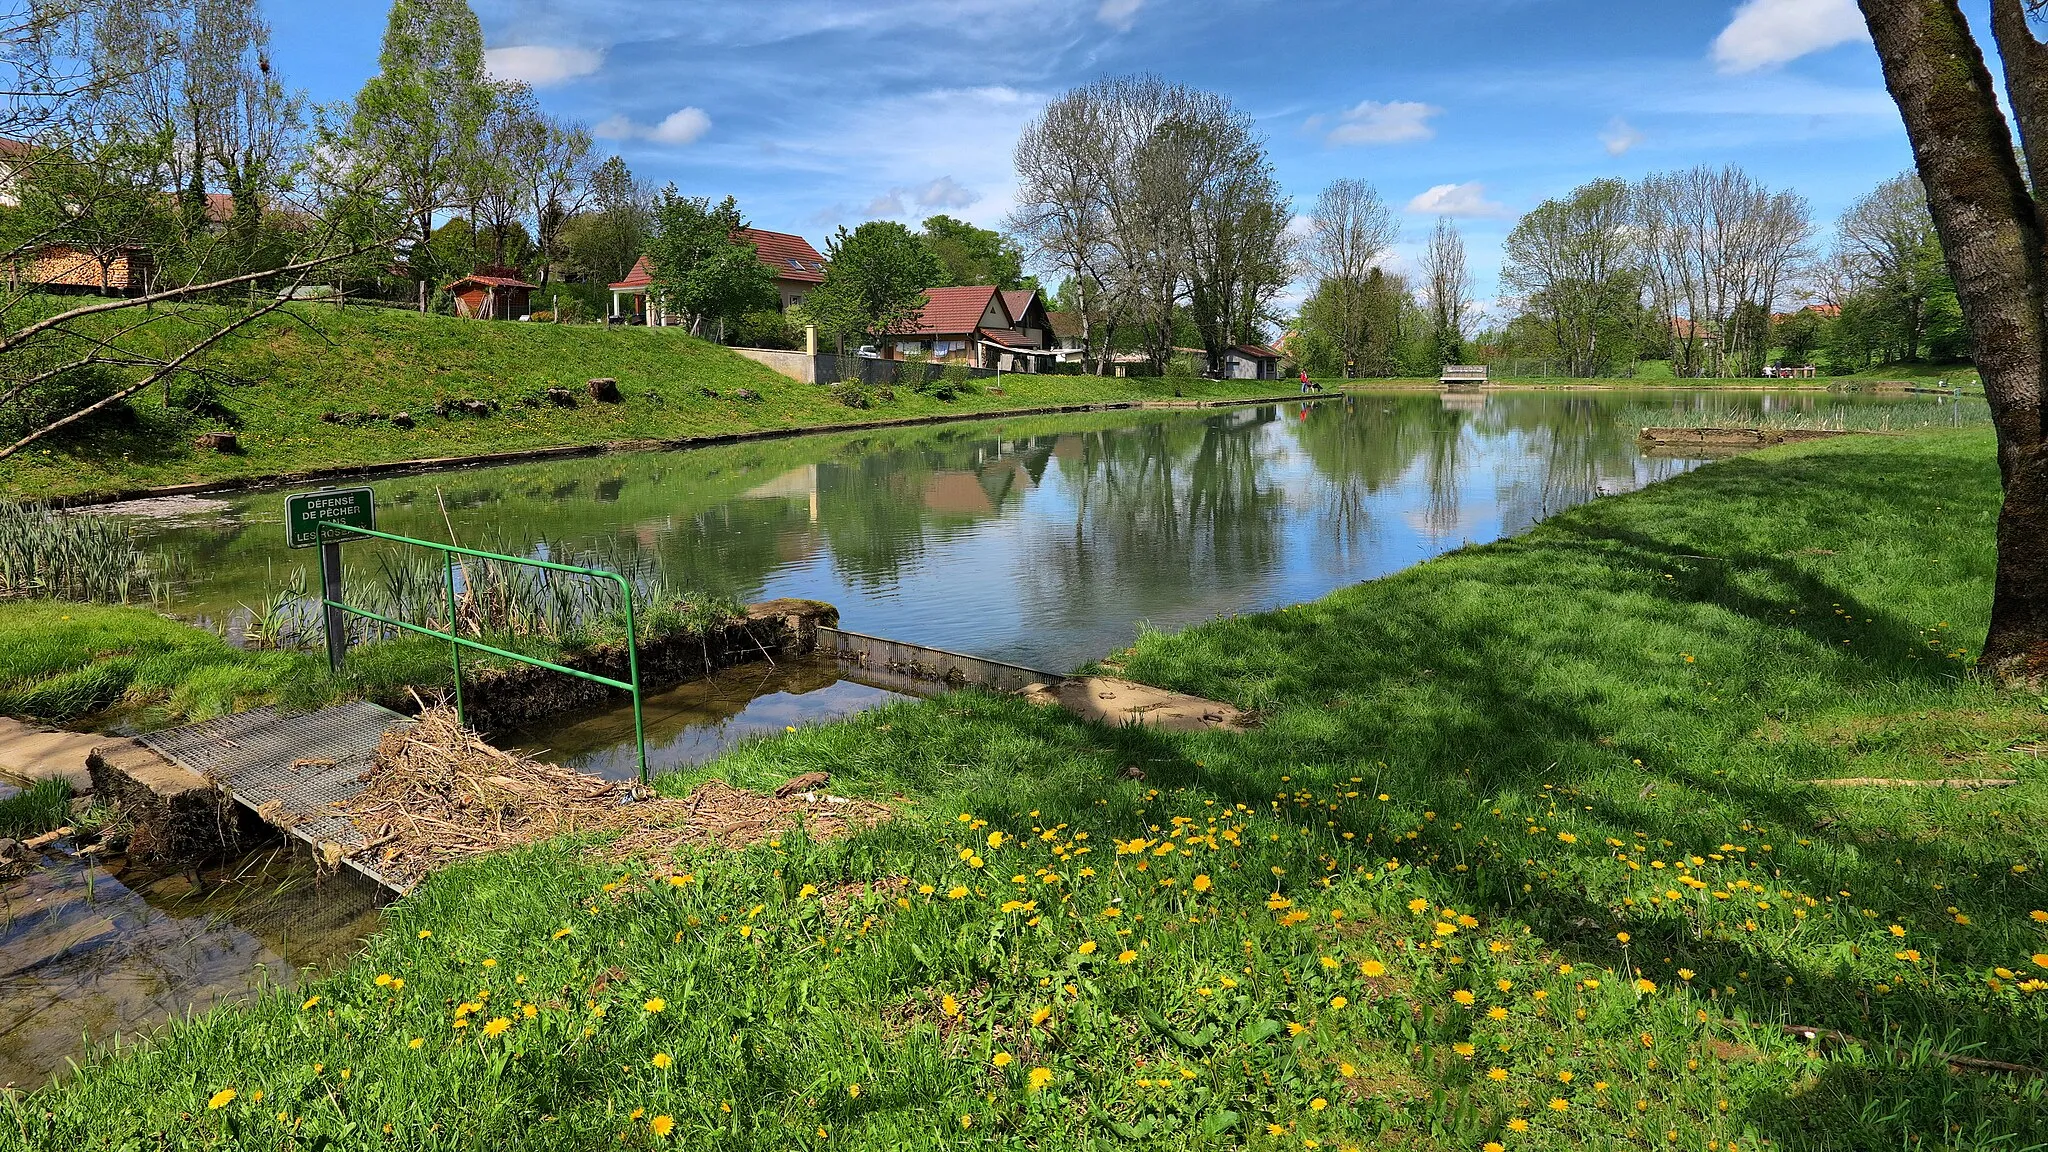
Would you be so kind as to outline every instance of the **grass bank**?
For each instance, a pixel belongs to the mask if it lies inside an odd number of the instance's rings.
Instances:
[[[761,787],[813,768],[898,809],[890,824],[840,843],[786,835],[746,850],[615,864],[568,841],[449,870],[397,905],[356,963],[291,992],[200,1016],[13,1104],[0,1138],[18,1147],[805,1148],[1035,1147],[1423,1149],[2042,1147],[2048,1127],[2042,1080],[1950,1068],[1951,1056],[2048,1066],[2048,895],[2038,831],[2048,811],[2043,701],[2001,695],[1970,677],[1969,650],[1986,619],[1998,485],[1987,432],[1840,439],[1758,453],[1562,514],[1516,540],[1460,552],[1305,606],[1145,638],[1115,661],[1133,675],[1260,710],[1264,727],[1244,736],[1111,731],[984,694],[899,706],[741,749],[661,789],[676,796],[705,776]],[[2004,789],[1841,788],[1816,779],[2015,778]]]
[[[670,329],[481,322],[384,309],[308,305],[253,326],[209,353],[204,366],[214,372],[203,394],[181,393],[181,407],[168,407],[158,391],[138,398],[125,418],[99,421],[0,463],[0,496],[18,500],[78,496],[341,467],[640,440],[660,440],[962,413],[996,413],[1039,407],[1129,401],[1273,395],[1275,382],[1175,382],[1056,376],[1005,376],[1002,395],[977,394],[944,401],[905,390],[873,409],[851,409],[822,387],[800,384],[718,346]],[[120,343],[158,353],[200,333],[190,319],[167,313]],[[193,447],[198,432],[236,430],[243,451],[225,455]],[[585,382],[598,376],[616,378],[623,402],[603,405],[589,399]],[[466,399],[496,406],[486,414],[436,413],[441,404]],[[580,398],[576,408],[557,407],[544,396],[549,388],[564,388]],[[414,423],[408,429],[388,418],[403,411]]]

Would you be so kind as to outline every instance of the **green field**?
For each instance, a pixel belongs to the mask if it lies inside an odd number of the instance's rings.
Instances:
[[[131,416],[84,426],[0,464],[0,496],[33,500],[357,465],[636,440],[662,440],[871,421],[1106,402],[1268,396],[1291,390],[1284,382],[1181,382],[1062,376],[1005,376],[1002,395],[976,394],[946,402],[899,388],[896,399],[870,409],[850,409],[822,386],[804,385],[676,329],[480,322],[379,308],[305,306],[258,323],[208,355],[217,401],[227,415],[166,408],[160,389],[134,400]],[[179,315],[166,314],[122,342],[154,353],[177,347],[201,331]],[[236,429],[244,452],[225,456],[192,447],[198,432]],[[433,415],[436,403],[466,399],[497,402],[489,416]],[[624,403],[599,405],[588,398],[585,382],[598,376],[617,379]],[[322,422],[328,412],[347,417],[408,413],[417,423],[408,431],[381,419],[347,425]],[[555,386],[577,394],[578,408],[557,408],[540,397]]]
[[[614,864],[569,842],[452,868],[388,911],[388,926],[347,969],[245,1007],[215,1010],[14,1103],[0,1142],[26,1148],[230,1147],[1211,1148],[2041,1148],[2048,1135],[2042,1079],[1949,1068],[1950,1056],[2048,1066],[2048,889],[2038,831],[2048,813],[2048,705],[1993,691],[1970,673],[1987,612],[1998,483],[1988,431],[1838,439],[1757,453],[1559,515],[1515,540],[1462,551],[1304,606],[1145,638],[1115,661],[1132,675],[1254,708],[1264,724],[1245,736],[1110,730],[985,694],[903,705],[742,748],[661,788],[675,796],[707,776],[760,788],[812,768],[897,810],[890,824],[833,844],[792,833],[747,849]],[[1975,790],[1815,785],[1841,778],[2012,778],[2016,786]]]

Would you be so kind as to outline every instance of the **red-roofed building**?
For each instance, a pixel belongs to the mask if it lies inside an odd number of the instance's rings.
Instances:
[[[734,242],[752,244],[760,262],[774,274],[780,309],[784,311],[799,303],[824,280],[826,265],[821,255],[801,236],[744,227],[731,234]],[[641,255],[625,279],[608,286],[613,295],[613,318],[630,317],[630,323],[663,326],[677,322],[677,317],[658,307],[648,309],[654,269],[649,256]]]
[[[1038,372],[1055,359],[1052,324],[1036,291],[1003,292],[990,285],[926,289],[926,303],[916,322],[885,341],[883,353],[888,360],[919,356],[938,362],[963,362],[973,366],[1019,372]]]
[[[538,287],[521,279],[515,269],[493,266],[480,266],[474,273],[441,287],[454,297],[456,311],[459,316],[482,319],[518,319],[528,314],[531,294]]]
[[[1233,346],[1225,351],[1222,358],[1222,378],[1235,379],[1269,380],[1278,378],[1278,366],[1283,356],[1281,352],[1269,346],[1248,344]]]
[[[736,241],[750,243],[755,247],[759,260],[775,274],[781,309],[785,311],[802,301],[824,278],[826,266],[822,256],[801,236],[744,227],[733,234]]]

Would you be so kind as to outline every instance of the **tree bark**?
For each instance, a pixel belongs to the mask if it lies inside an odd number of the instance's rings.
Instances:
[[[2048,309],[2043,308],[2048,266],[2040,211],[2022,176],[1983,54],[1955,0],[1859,0],[1878,52],[1888,88],[1899,106],[1969,330],[1995,424],[2005,499],[1998,527],[1998,566],[1990,626],[1981,663],[2004,683],[2035,687],[2048,680],[2048,454],[2043,444],[2042,399],[2048,376]],[[2020,0],[1992,0],[1993,15],[2022,129],[2041,129],[2041,49],[2025,26]],[[2030,163],[2048,163],[2036,153]]]

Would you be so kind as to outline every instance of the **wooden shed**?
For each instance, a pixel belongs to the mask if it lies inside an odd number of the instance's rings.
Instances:
[[[515,320],[528,314],[531,295],[538,287],[521,279],[515,269],[484,265],[471,274],[441,287],[454,297],[457,314],[466,318]]]

